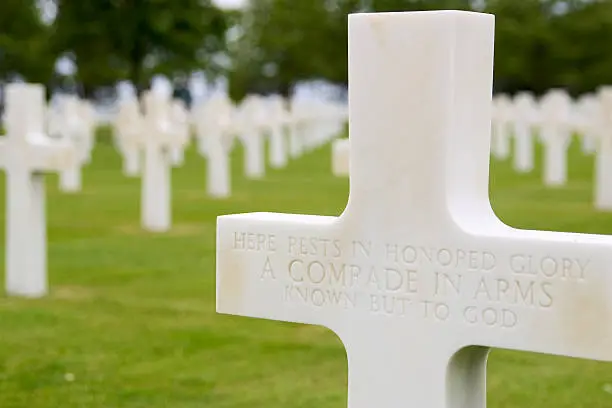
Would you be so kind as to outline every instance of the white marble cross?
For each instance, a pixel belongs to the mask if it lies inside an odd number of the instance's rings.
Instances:
[[[263,213],[241,214],[218,217],[217,233],[217,312],[324,326],[335,332],[344,344],[348,358],[348,404],[350,408],[483,408],[486,404],[486,359],[490,347],[612,361],[612,236],[519,230],[503,224],[492,212],[488,190],[494,19],[493,15],[454,11],[405,13],[359,14],[349,16],[349,114],[351,146],[350,193],[347,207],[340,217]]]
[[[92,159],[92,152],[96,145],[96,138],[97,134],[96,132],[100,121],[93,103],[87,100],[81,100],[79,106],[79,114],[84,123],[86,145],[85,146],[85,155],[86,153],[85,163],[90,163]]]
[[[91,160],[91,150],[93,149],[94,141],[92,115],[86,102],[81,101],[75,96],[65,96],[60,101],[59,108],[56,114],[60,118],[58,122],[59,128],[55,129],[57,137],[61,138],[74,145],[77,153],[77,161],[72,167],[68,168],[60,173],[60,189],[65,192],[77,192],[82,190],[82,166]]]
[[[123,158],[123,175],[130,177],[137,177],[141,172],[141,164],[142,152],[141,147],[144,130],[144,120],[140,112],[139,102],[135,99],[126,99],[120,103],[119,109],[114,126],[115,134],[114,141]]]
[[[302,140],[305,151],[311,151],[313,150],[323,143],[325,133],[322,131],[325,125],[322,115],[322,102],[315,99],[313,100],[306,99],[306,100],[300,102],[302,113]]]
[[[280,96],[273,96],[266,100],[266,119],[269,136],[269,154],[270,166],[273,168],[282,168],[286,166],[288,161],[287,135],[288,125],[288,112],[285,106],[285,100]]]
[[[568,94],[564,90],[553,89],[543,96],[540,105],[540,138],[543,142],[544,146],[543,165],[543,180],[545,185],[554,187],[565,185],[567,178],[567,150],[571,141],[571,123],[570,118],[571,100]]]
[[[6,88],[6,112],[5,121],[7,136],[0,138],[0,166],[7,172],[6,241],[6,290],[9,295],[33,297],[44,296],[48,291],[47,272],[47,249],[45,190],[44,172],[62,172],[76,163],[76,153],[73,147],[65,141],[52,140],[44,133],[45,91],[43,86],[31,84],[9,84]]]
[[[535,99],[531,93],[525,92],[521,92],[516,95],[513,101],[514,144],[513,165],[514,170],[521,173],[526,173],[533,170],[535,161],[534,154],[534,150],[533,129],[539,119],[539,115]]]
[[[322,100],[312,102],[309,128],[311,129],[310,148],[317,148],[340,136],[346,121],[346,108],[334,101]]]
[[[234,138],[234,126],[233,122],[234,106],[227,96],[223,94],[216,94],[207,103],[200,106],[194,110],[194,121],[198,144],[198,152],[207,159],[207,194],[215,198],[228,198],[231,194],[231,181],[230,152],[233,146]]]
[[[338,103],[331,101],[321,101],[318,106],[318,116],[317,121],[320,123],[317,127],[320,134],[316,147],[323,145],[336,138],[342,133],[347,120],[346,111],[346,107]]]
[[[303,105],[299,99],[294,96],[290,101],[289,122],[289,139],[288,148],[290,157],[295,159],[299,157],[304,153],[305,147],[305,138],[306,134],[305,130],[307,117]]]
[[[186,107],[183,101],[176,99],[171,101],[169,107],[172,126],[172,130],[178,140],[174,147],[170,151],[172,163],[175,167],[182,166],[184,163],[184,154],[185,150],[188,145],[191,138],[191,130],[189,120],[189,115]]]
[[[512,102],[507,95],[500,95],[493,98],[492,125],[492,129],[491,152],[495,158],[502,160],[508,158],[510,154],[510,128],[512,117]]]
[[[592,154],[596,152],[597,146],[597,125],[600,106],[599,102],[596,96],[592,94],[586,94],[579,98],[574,105],[573,118],[574,116],[574,130],[581,136],[581,147],[584,154]]]
[[[297,104],[299,111],[298,121],[299,135],[304,151],[311,151],[326,142],[326,138],[328,135],[326,132],[326,108],[323,101],[305,99],[300,101],[298,98]]]
[[[141,139],[144,152],[144,168],[142,173],[141,206],[141,219],[142,227],[146,230],[157,232],[164,232],[169,230],[171,226],[171,182],[172,150],[179,148],[183,142],[175,135],[169,113],[168,101],[164,96],[152,91],[148,91],[143,94],[144,116],[144,126],[145,132]]]
[[[263,108],[263,102],[260,97],[253,95],[249,95],[243,100],[239,108],[238,118],[239,120],[239,136],[244,148],[244,172],[246,177],[252,179],[259,179],[265,176],[265,156]]]
[[[350,144],[348,138],[340,138],[332,141],[332,172],[335,176],[340,177],[345,177],[349,175],[350,149]]]
[[[594,125],[598,143],[596,151],[594,179],[594,186],[595,198],[594,196],[595,207],[599,210],[608,211],[612,211],[612,87],[602,87],[598,93],[599,104],[598,114],[592,120]]]
[[[348,108],[345,104],[341,103],[332,103],[329,107],[330,113],[329,134],[328,138],[335,138],[339,135],[344,133],[345,129],[348,119]]]

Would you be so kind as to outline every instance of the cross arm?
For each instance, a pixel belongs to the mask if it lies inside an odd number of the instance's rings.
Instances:
[[[35,171],[47,172],[48,171],[60,171],[74,165],[77,160],[77,153],[75,148],[71,144],[40,137],[35,143],[29,143],[24,151],[25,153],[23,159],[25,162],[24,164],[29,166]]]
[[[463,239],[465,246],[456,249],[455,254],[467,258],[473,256],[471,266],[469,261],[453,271],[437,265],[438,288],[432,289],[442,295],[438,300],[453,303],[465,328],[480,326],[482,330],[471,330],[467,343],[609,361],[612,360],[612,263],[612,236],[518,230],[503,226],[496,233]],[[455,291],[448,287],[450,280],[461,287]],[[483,254],[479,259],[475,253]],[[457,284],[460,274],[462,281]]]
[[[30,135],[33,136],[26,141],[17,138],[7,137],[0,139],[0,165],[9,171],[13,168],[26,168],[35,172],[58,171],[74,165],[77,158],[75,148],[67,142],[53,140],[43,135]]]
[[[604,236],[517,230],[504,226],[495,231],[466,234],[455,229],[448,230],[442,239],[416,235],[407,230],[398,234],[369,232],[353,225],[344,214],[340,218],[282,214],[254,213],[219,217],[217,235],[217,311],[223,313],[319,325],[330,328],[345,341],[353,341],[354,322],[403,333],[402,338],[409,339],[417,332],[430,333],[446,338],[458,350],[471,344],[612,361],[612,239]]]
[[[334,237],[338,225],[336,217],[264,213],[253,213],[222,216],[217,219],[217,311],[221,313],[327,326],[336,317],[334,311],[326,308],[330,296],[323,281],[313,285],[307,282],[329,279],[322,267],[321,259],[338,257],[343,249],[339,247],[339,241]],[[337,295],[338,312],[350,305],[350,299]],[[318,262],[308,270],[308,265],[313,262]]]

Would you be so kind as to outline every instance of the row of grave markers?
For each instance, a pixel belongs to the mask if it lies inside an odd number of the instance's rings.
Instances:
[[[269,163],[272,168],[284,168],[290,160],[324,144],[334,138],[342,131],[347,116],[343,105],[327,102],[294,102],[290,111],[282,98],[249,96],[236,107],[224,94],[214,95],[207,103],[196,106],[189,114],[181,102],[150,92],[144,95],[144,114],[135,99],[122,102],[116,121],[116,144],[123,157],[124,173],[128,176],[142,175],[143,181],[142,200],[142,226],[153,231],[164,231],[170,227],[170,168],[183,164],[185,147],[191,142],[191,123],[193,127],[198,152],[207,160],[207,194],[215,198],[225,198],[231,195],[231,182],[230,157],[233,146],[240,142],[244,150],[244,166],[245,176],[250,179],[262,179],[266,174],[266,142],[269,147]]]
[[[136,100],[123,102],[116,119],[115,143],[124,160],[124,173],[130,176],[141,176],[141,225],[145,230],[161,232],[171,229],[171,167],[183,165],[185,148],[189,145],[194,128],[199,152],[208,159],[208,193],[217,198],[230,196],[230,151],[236,139],[243,144],[245,151],[245,169],[247,177],[257,179],[265,175],[265,142],[269,140],[272,167],[282,168],[289,160],[334,138],[344,127],[345,115],[341,105],[320,102],[296,109],[292,112],[287,111],[281,98],[262,99],[252,96],[236,107],[226,97],[218,96],[189,113],[180,102],[154,92],[145,92],[140,103]],[[71,96],[64,96],[47,107],[45,101],[45,90],[41,85],[19,83],[6,86],[5,136],[0,138],[0,166],[7,172],[6,261],[6,290],[9,295],[39,297],[47,293],[47,266],[44,174],[52,171],[59,174],[61,190],[74,193],[81,189],[81,167],[91,160],[97,125],[92,105]]]
[[[612,360],[612,240],[610,236],[521,230],[506,226],[493,215],[488,196],[494,20],[492,15],[454,11],[360,14],[349,17],[350,176],[352,192],[345,212],[339,217],[262,213],[219,216],[217,230],[217,312],[325,326],[335,332],[345,345],[349,364],[348,408],[385,407],[482,408],[486,406],[486,361],[491,347],[608,361]],[[43,89],[14,87],[7,90],[6,138],[0,140],[0,163],[8,172],[8,224],[7,279],[11,288],[31,296],[32,272],[42,270],[47,256],[31,257],[44,252],[44,185],[41,172],[61,170],[78,161],[77,148],[66,141],[47,138],[43,124]],[[157,110],[156,102],[147,102],[148,109]],[[44,281],[36,294],[45,292]],[[20,276],[27,271],[30,281]]]
[[[588,94],[574,100],[564,90],[554,89],[537,99],[529,92],[521,92],[512,97],[505,95],[498,95],[493,98],[491,152],[494,157],[500,160],[511,159],[514,170],[520,173],[531,172],[534,167],[534,152],[536,141],[541,141],[543,149],[542,177],[544,185],[548,187],[557,187],[565,185],[567,181],[567,165],[568,148],[573,136],[579,135],[583,154],[596,154],[594,178],[594,206],[600,210],[612,211],[612,87],[603,86],[594,94]]]

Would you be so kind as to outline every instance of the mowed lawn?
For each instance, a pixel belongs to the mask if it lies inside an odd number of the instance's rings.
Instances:
[[[223,201],[210,200],[205,195],[205,162],[191,150],[183,167],[173,171],[173,230],[166,234],[147,234],[139,228],[140,180],[122,177],[120,157],[107,140],[101,140],[95,151],[93,163],[84,170],[84,192],[71,195],[58,193],[56,176],[47,177],[50,295],[41,301],[0,297],[0,407],[110,407],[303,408],[341,408],[346,406],[347,365],[344,350],[335,336],[326,329],[215,314],[214,240],[216,215],[238,212],[271,211],[332,215],[340,214],[348,197],[348,180],[333,178],[330,169],[330,147],[324,147],[297,160],[281,171],[269,170],[264,181],[251,181],[243,179],[241,153],[235,152],[233,198]],[[488,395],[489,407],[504,408],[516,407],[595,408],[612,407],[612,364],[497,350],[489,358]],[[592,209],[592,157],[582,155],[574,143],[570,161],[570,182],[558,191],[542,188],[539,166],[532,175],[516,175],[506,163],[492,163],[491,193],[494,209],[504,221],[516,227],[612,234],[612,214],[598,213]],[[4,229],[4,175],[0,179],[0,226]],[[4,257],[4,233],[0,248]]]

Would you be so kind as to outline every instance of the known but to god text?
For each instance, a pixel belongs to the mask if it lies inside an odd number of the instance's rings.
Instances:
[[[590,261],[585,259],[533,255],[524,253],[505,254],[489,249],[452,248],[395,243],[380,243],[363,240],[344,241],[334,237],[292,236],[278,237],[273,234],[242,232],[234,234],[233,250],[252,252],[263,255],[259,271],[261,281],[281,282],[283,288],[279,296],[289,304],[308,305],[316,308],[331,307],[349,310],[364,310],[371,314],[412,318],[423,318],[438,322],[458,322],[510,329],[520,324],[520,312],[532,308],[546,309],[554,307],[557,286],[566,281],[577,283],[587,280]]]

